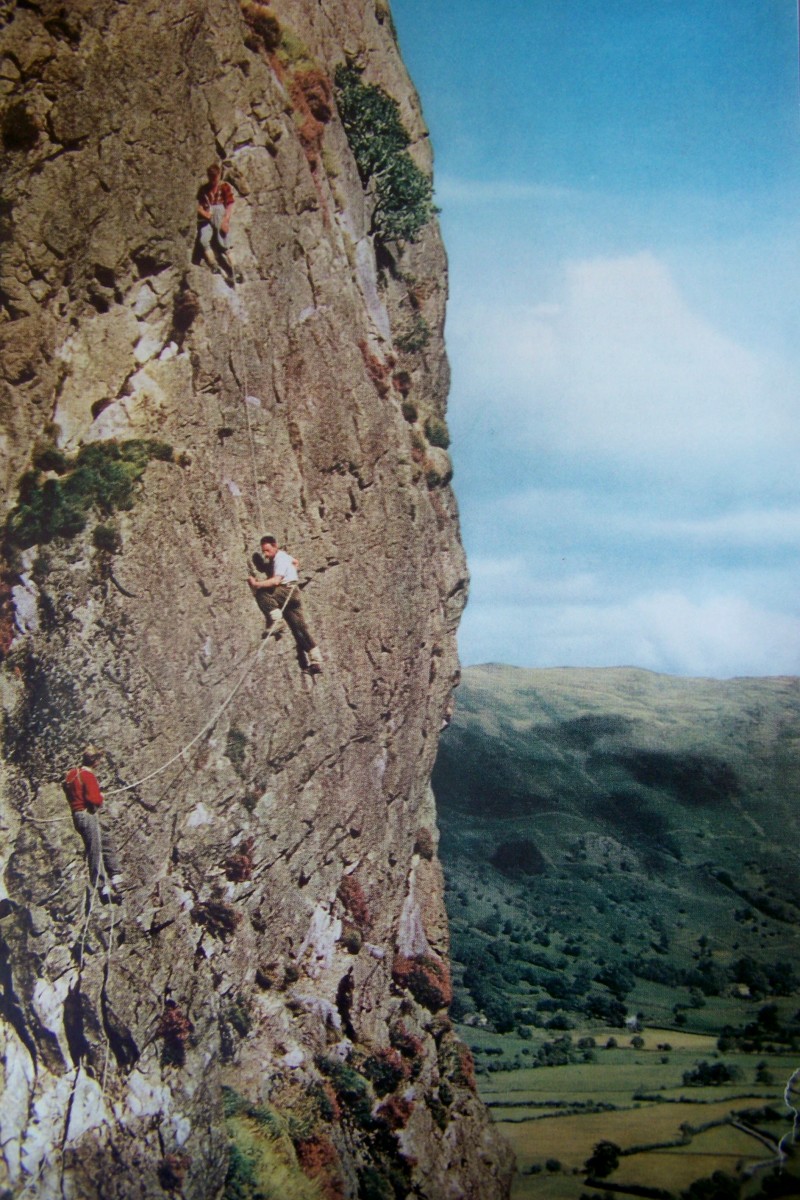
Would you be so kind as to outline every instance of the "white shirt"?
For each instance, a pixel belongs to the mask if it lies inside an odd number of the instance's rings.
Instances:
[[[278,550],[272,561],[273,567],[272,575],[281,577],[284,583],[293,583],[299,581],[299,576],[291,557],[285,550]]]

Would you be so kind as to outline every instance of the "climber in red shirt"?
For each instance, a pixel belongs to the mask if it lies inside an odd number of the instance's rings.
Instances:
[[[68,771],[64,781],[64,788],[72,814],[73,824],[83,840],[93,889],[103,880],[100,894],[102,900],[118,902],[118,895],[115,890],[120,882],[119,866],[115,848],[108,832],[100,826],[99,811],[103,804],[103,796],[93,769],[104,752],[91,745],[83,751],[82,765]]]
[[[233,269],[228,253],[231,216],[235,198],[233,190],[230,184],[222,180],[220,167],[216,163],[207,168],[208,182],[200,188],[197,199],[198,237],[205,261],[216,272],[218,258],[229,276],[233,279]]]

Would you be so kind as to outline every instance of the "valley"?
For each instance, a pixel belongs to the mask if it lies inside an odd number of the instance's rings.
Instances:
[[[518,1158],[514,1199],[569,1200],[609,1194],[703,1198],[800,1195],[790,1146],[794,1115],[783,1094],[800,1061],[800,895],[796,868],[800,683],[795,679],[713,681],[673,679],[634,669],[538,671],[491,666],[465,670],[453,724],[443,738],[434,776],[451,928],[455,997],[451,1012],[474,1056],[479,1091]],[[612,1143],[618,1161],[604,1174],[584,1170],[598,1143]]]

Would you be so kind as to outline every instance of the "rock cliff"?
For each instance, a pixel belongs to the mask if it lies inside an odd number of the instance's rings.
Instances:
[[[274,6],[231,0],[5,0],[0,6],[0,135],[5,177],[0,325],[4,537],[0,627],[4,762],[2,796],[0,1185],[12,1196],[127,1197],[504,1197],[510,1165],[476,1098],[469,1054],[449,1029],[448,943],[430,776],[457,669],[454,635],[467,590],[443,424],[448,375],[442,340],[447,264],[419,179],[430,176],[431,158],[418,102],[400,60],[386,0],[275,0]],[[251,555],[268,529],[300,559],[303,606],[326,663],[322,676],[301,672],[290,634],[270,638],[247,583]],[[121,904],[100,903],[59,782],[90,740],[106,750],[98,772],[122,866]],[[220,160],[236,193],[230,246],[236,282],[201,261],[195,243],[197,193],[211,161]],[[402,134],[369,174],[336,105],[345,74],[367,114],[377,96]],[[380,209],[395,166],[396,201],[423,214],[404,243]]]

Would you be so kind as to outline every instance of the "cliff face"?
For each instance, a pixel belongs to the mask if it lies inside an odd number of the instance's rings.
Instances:
[[[334,69],[345,61],[397,99],[416,164],[431,169],[418,103],[400,61],[385,0],[283,0],[273,8],[230,1],[8,0],[0,6],[0,126],[6,181],[2,213],[2,472],[8,525],[0,619],[4,755],[2,807],[4,898],[0,899],[3,1105],[0,1114],[0,1184],[16,1195],[92,1197],[266,1195],[497,1197],[507,1194],[508,1162],[474,1094],[469,1056],[448,1028],[448,942],[429,778],[457,667],[454,637],[467,582],[441,429],[448,382],[442,337],[447,267],[434,221],[404,246],[375,235],[375,182],[363,184],[335,104]],[[326,661],[322,676],[301,673],[290,635],[263,640],[264,622],[247,585],[250,557],[267,527],[300,558],[304,610]],[[123,870],[122,905],[100,904],[59,781],[89,740],[107,750],[99,774]],[[223,158],[236,193],[231,250],[237,285],[194,260],[196,192],[212,159]]]

